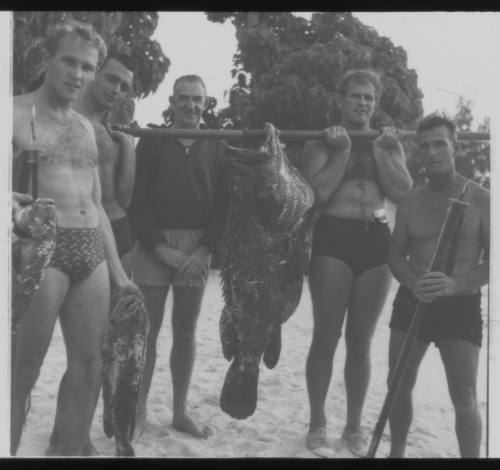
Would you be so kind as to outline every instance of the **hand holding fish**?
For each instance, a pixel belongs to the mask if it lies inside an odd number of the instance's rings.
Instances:
[[[33,200],[31,196],[26,194],[15,192],[13,190],[12,195],[12,211],[13,217],[14,219],[16,212],[22,208],[22,206],[23,206],[28,204],[32,202]]]
[[[138,298],[144,301],[144,298],[139,288],[133,281],[128,278],[117,285],[118,291],[118,298],[122,298],[128,296],[133,296]]]

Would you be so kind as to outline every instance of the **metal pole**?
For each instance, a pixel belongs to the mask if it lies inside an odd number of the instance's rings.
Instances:
[[[264,129],[233,130],[213,129],[193,129],[155,128],[148,128],[121,126],[112,126],[112,128],[118,130],[136,137],[159,137],[182,138],[194,138],[217,139],[231,140],[252,139],[264,139],[266,136]],[[324,139],[324,132],[311,130],[279,130],[279,137],[281,141],[294,141],[317,140]],[[470,132],[462,131],[457,133],[458,140],[467,140],[471,141],[486,140],[490,140],[490,134],[485,132]],[[368,140],[376,138],[381,132],[374,130],[368,131],[347,131],[350,137],[356,139],[364,139]],[[401,139],[413,139],[415,136],[415,131],[399,131],[398,134]]]
[[[378,420],[375,427],[369,449],[366,457],[371,458],[375,456],[378,447],[393,403],[407,366],[408,359],[414,344],[428,304],[418,301],[397,362],[389,382],[388,391]],[[429,271],[443,270],[446,274],[451,274],[457,249],[458,234],[463,218],[465,207],[469,204],[462,201],[468,186],[467,180],[459,199],[450,199],[450,204],[435,247],[430,265]]]

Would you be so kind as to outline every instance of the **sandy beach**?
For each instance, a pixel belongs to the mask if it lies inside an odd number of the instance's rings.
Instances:
[[[284,326],[282,334],[282,351],[279,363],[273,371],[261,364],[258,405],[255,414],[246,420],[234,420],[219,409],[219,395],[229,363],[223,357],[220,344],[218,325],[223,304],[218,271],[211,271],[197,331],[197,356],[189,397],[189,409],[195,419],[212,427],[215,434],[206,440],[198,440],[173,429],[171,425],[171,410],[172,392],[169,365],[171,342],[170,313],[172,298],[167,299],[167,313],[159,338],[157,364],[148,403],[148,426],[135,447],[137,457],[213,458],[244,457],[284,457],[315,458],[303,445],[309,416],[305,376],[305,363],[312,332],[311,300],[308,287],[305,283],[301,302],[296,312]],[[448,394],[444,370],[436,347],[430,346],[421,368],[414,394],[414,418],[409,437],[407,457],[426,458],[460,457],[454,431],[454,413]],[[32,393],[32,403],[18,455],[22,457],[43,456],[53,425],[58,384],[65,368],[64,344],[58,324],[38,381]],[[398,285],[394,282],[376,330],[372,346],[372,377],[364,409],[363,428],[369,437],[373,430],[385,397],[389,330],[388,326],[392,302]],[[327,398],[328,440],[332,448],[340,436],[345,418],[345,393],[343,379],[345,349],[343,339],[339,344],[334,363],[333,377]],[[96,448],[103,457],[115,455],[114,440],[105,437],[102,427],[102,402],[100,398],[91,430],[91,437]],[[486,344],[484,340],[481,352],[478,380],[478,397],[483,424],[483,439],[480,456],[485,457],[486,389]],[[376,457],[385,457],[388,453],[387,427]],[[487,288],[483,288],[483,320],[487,317]],[[336,453],[336,457],[352,457],[351,453],[341,449]]]

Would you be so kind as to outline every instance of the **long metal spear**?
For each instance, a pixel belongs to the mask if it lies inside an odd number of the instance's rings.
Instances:
[[[253,139],[264,139],[266,136],[264,129],[227,130],[219,129],[184,129],[164,128],[160,127],[156,128],[145,128],[129,126],[112,126],[112,128],[118,130],[136,137],[158,137],[191,138],[221,139],[230,140]],[[317,140],[324,139],[324,132],[311,130],[280,130],[279,135],[281,141],[294,141]],[[458,140],[467,140],[471,141],[486,140],[490,140],[490,134],[486,132],[477,132],[459,131],[457,135]],[[365,131],[354,131],[347,131],[350,137],[356,139],[364,139],[368,140],[376,138],[381,132],[375,130]],[[400,139],[413,139],[415,136],[415,131],[398,131],[398,135]]]
[[[32,165],[31,169],[32,185],[32,196],[34,202],[38,197],[38,150],[31,150],[27,162]],[[30,125],[31,125],[31,137],[32,145],[36,145],[35,120],[35,105],[33,105]]]
[[[390,379],[388,390],[379,418],[375,427],[369,449],[366,457],[371,458],[375,456],[380,441],[393,403],[406,369],[409,357],[413,347],[428,305],[424,302],[418,301],[407,334],[394,370]],[[433,254],[429,270],[434,271],[438,270],[450,275],[452,271],[458,247],[458,234],[463,218],[465,209],[469,204],[463,201],[469,183],[467,179],[459,199],[450,198],[450,203]]]

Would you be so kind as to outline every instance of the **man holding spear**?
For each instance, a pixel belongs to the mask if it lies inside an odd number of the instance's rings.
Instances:
[[[86,83],[93,80],[98,63],[105,53],[105,43],[90,25],[73,21],[57,24],[50,29],[45,40],[45,74],[43,84],[34,92],[14,97],[13,145],[15,157],[23,150],[38,151],[39,179],[35,180],[39,197],[53,199],[56,207],[57,226],[55,251],[39,288],[18,329],[16,360],[13,373],[11,451],[15,456],[26,416],[28,397],[39,375],[42,364],[50,343],[56,322],[59,317],[67,352],[67,380],[60,397],[59,443],[49,452],[60,455],[82,455],[94,412],[101,371],[100,343],[107,324],[109,309],[109,277],[116,286],[120,296],[130,292],[140,297],[140,290],[127,277],[120,263],[109,221],[101,202],[101,188],[97,166],[97,147],[93,129],[90,122],[71,108]]]
[[[403,457],[412,416],[412,391],[416,381],[419,366],[430,342],[434,342],[439,349],[446,372],[450,395],[455,409],[455,426],[461,457],[479,457],[481,438],[481,424],[476,395],[476,385],[479,353],[482,339],[481,298],[480,287],[488,283],[489,269],[488,259],[490,230],[489,211],[489,192],[474,182],[468,182],[463,200],[468,203],[457,238],[457,254],[451,275],[440,272],[427,272],[449,203],[449,198],[457,198],[463,191],[466,179],[455,171],[454,160],[456,145],[455,125],[449,119],[436,115],[430,115],[421,121],[417,130],[417,148],[429,181],[425,186],[411,191],[399,202],[389,257],[390,270],[401,285],[394,302],[389,353],[389,381],[396,366],[417,302],[430,304],[425,313],[390,413],[391,446],[390,457]]]
[[[99,172],[102,195],[102,204],[110,222],[118,253],[126,272],[129,268],[130,261],[128,257],[132,247],[132,238],[126,213],[133,191],[135,175],[135,150],[133,137],[118,131],[109,129],[106,122],[107,116],[112,107],[132,91],[134,75],[137,65],[133,57],[124,51],[116,50],[110,50],[96,74],[95,79],[84,88],[74,106],[75,110],[83,115],[92,125],[95,135],[98,153],[97,163]],[[56,446],[58,441],[57,424],[60,419],[60,401],[58,401],[54,430],[50,440],[52,447]],[[85,453],[96,454],[89,438],[84,447]],[[65,387],[67,374],[65,373],[61,381],[60,392]],[[65,395],[59,392],[59,396]]]

